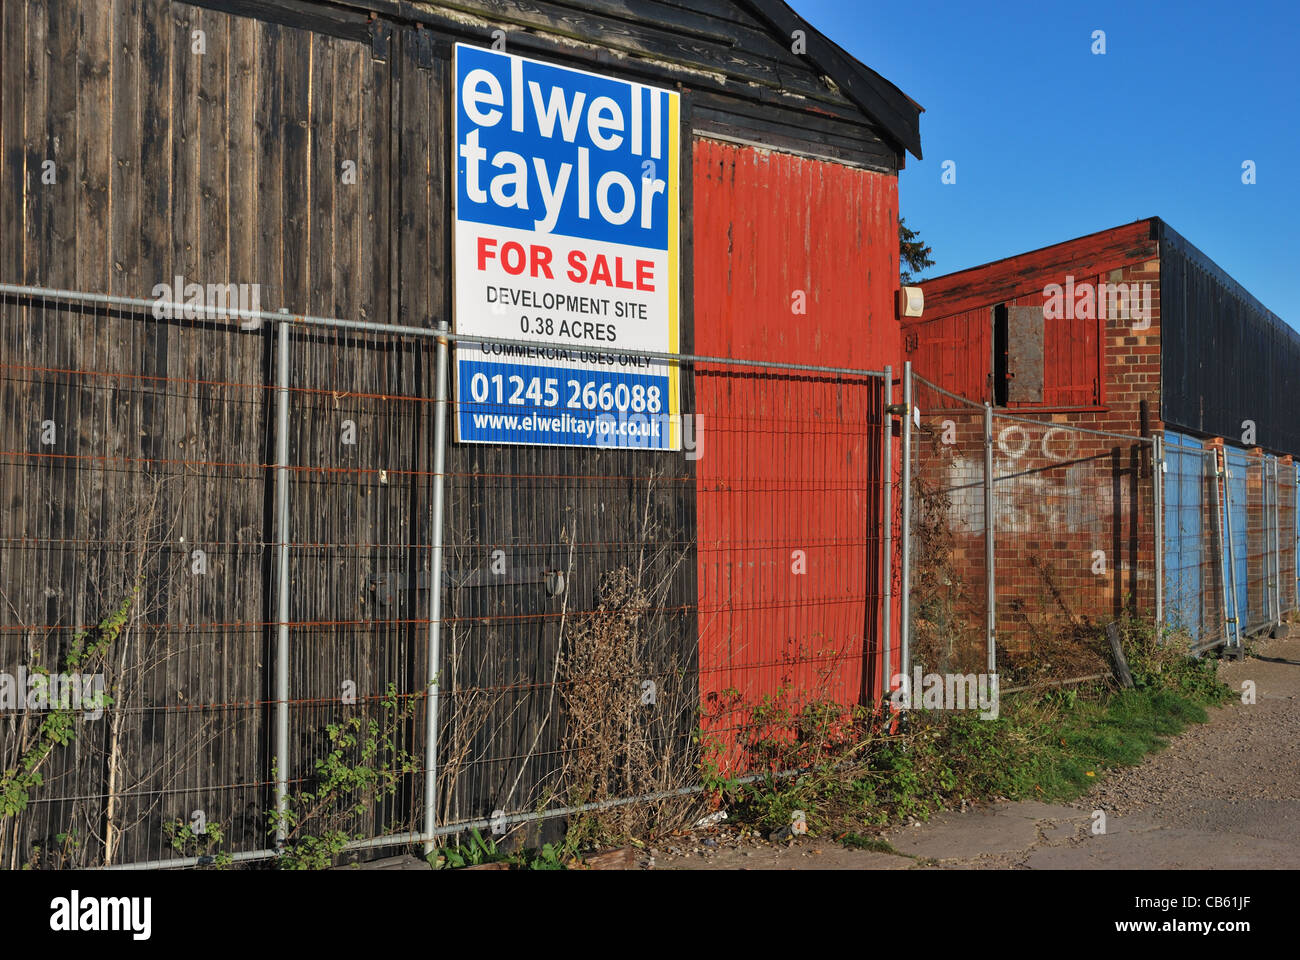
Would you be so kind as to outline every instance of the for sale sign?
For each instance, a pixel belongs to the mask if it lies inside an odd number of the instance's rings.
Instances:
[[[676,367],[648,357],[605,352],[610,349],[678,353],[679,95],[673,92],[466,45],[456,45],[455,329],[457,333],[526,342],[518,346],[459,340],[456,352],[457,436],[469,442],[680,449],[679,387]]]

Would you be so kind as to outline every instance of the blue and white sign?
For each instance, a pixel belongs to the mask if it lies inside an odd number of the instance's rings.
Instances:
[[[459,341],[456,351],[457,437],[466,442],[681,449],[680,394],[676,367],[650,358],[601,352],[609,348],[678,353],[679,284],[680,102],[678,93],[458,43],[455,55],[456,88],[455,325],[456,333],[536,343],[520,346]]]

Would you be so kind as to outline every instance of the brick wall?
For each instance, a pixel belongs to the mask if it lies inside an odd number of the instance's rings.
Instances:
[[[1096,321],[1091,341],[1077,333],[1081,321],[1045,319],[1047,379],[1067,380],[1074,369],[1099,371],[1100,402],[1070,409],[1044,410],[1027,405],[995,409],[994,443],[997,628],[1000,648],[1013,655],[1037,648],[1043,652],[1074,625],[1100,625],[1132,608],[1153,615],[1155,595],[1153,482],[1149,446],[1083,433],[1078,428],[1145,437],[1163,428],[1159,416],[1160,367],[1159,260],[1154,254],[1095,275],[1073,275],[1074,283],[1150,285],[1149,318],[1107,309],[1105,319]],[[982,419],[923,387],[916,394],[924,425],[917,455],[918,475],[928,488],[947,492],[955,576],[963,582],[951,591],[966,609],[979,600],[975,613],[982,617],[984,581],[983,459]],[[1064,340],[1070,350],[1100,349],[1099,363],[1088,357],[1051,357],[1052,344],[1062,342],[1052,323],[1074,323],[1076,332]],[[1065,284],[1065,277],[1042,274],[1030,292],[1002,302],[1024,306],[1043,304],[1046,283]],[[922,357],[927,328],[950,335],[941,321],[915,327]],[[989,315],[990,305],[965,312],[967,324]],[[1092,384],[1062,384],[1056,388],[1085,387],[1091,396]],[[926,377],[924,362],[918,359],[914,372]],[[979,353],[958,361],[985,362]]]

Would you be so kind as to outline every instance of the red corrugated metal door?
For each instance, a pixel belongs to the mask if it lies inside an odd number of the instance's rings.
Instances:
[[[712,365],[696,371],[696,410],[703,416],[704,454],[697,467],[702,698],[714,732],[734,728],[764,696],[785,693],[791,706],[820,699],[855,705],[866,695],[868,651],[875,649],[880,610],[880,380]],[[897,190],[895,178],[835,164],[699,139],[694,146],[694,214],[695,352],[706,355],[878,370],[897,361],[901,342],[892,304],[897,284]],[[742,706],[729,714],[722,707],[737,699]]]

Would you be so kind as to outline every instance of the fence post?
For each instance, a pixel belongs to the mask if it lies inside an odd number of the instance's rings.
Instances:
[[[1155,622],[1156,636],[1161,638],[1163,627],[1163,594],[1164,542],[1163,515],[1165,456],[1162,435],[1155,435],[1152,439],[1153,465],[1154,544],[1155,562]]]
[[[892,442],[892,366],[885,366],[881,409],[882,415],[882,478],[883,504],[882,559],[881,564],[883,581],[882,640],[882,696],[887,697],[891,694],[890,673],[892,666]]]
[[[286,319],[279,322],[277,328],[277,344],[276,511],[277,560],[278,564],[277,628],[275,679],[276,714],[275,719],[276,806],[277,814],[276,848],[280,850],[287,835],[287,787],[289,775],[289,614],[289,559],[288,536],[289,513],[288,466],[289,450],[288,427],[290,360],[290,322]]]
[[[1280,513],[1281,480],[1280,463],[1275,457],[1273,463],[1273,521],[1274,597],[1274,625],[1280,625],[1282,619],[1281,596],[1281,536]]]
[[[1223,509],[1222,491],[1222,474],[1220,473],[1218,452],[1212,448],[1202,452],[1202,470],[1204,470],[1206,456],[1208,453],[1212,484],[1215,531],[1219,537],[1216,564],[1220,574],[1223,607],[1221,621],[1225,649],[1231,646],[1230,621],[1228,604],[1229,590],[1229,577],[1224,560],[1226,545],[1224,534],[1224,517],[1227,511]]]
[[[994,568],[995,556],[994,462],[993,457],[993,417],[991,404],[986,402],[984,406],[984,510],[985,532],[986,600],[986,633],[987,667],[990,675],[996,674],[996,585]]]
[[[1225,445],[1222,449],[1223,465],[1223,500],[1226,534],[1228,581],[1231,587],[1232,601],[1234,650],[1239,652],[1242,644],[1241,632],[1242,628],[1240,614],[1235,565],[1235,547],[1233,534],[1231,510],[1232,501],[1231,490],[1231,478],[1228,449]]]
[[[912,524],[911,509],[912,494],[911,487],[911,430],[913,419],[913,398],[912,363],[906,360],[904,367],[903,394],[904,417],[902,427],[901,553],[900,564],[901,601],[900,648],[901,673],[910,677],[911,604],[910,597],[911,528]]]
[[[448,372],[449,358],[448,339],[441,335],[437,338],[434,410],[434,440],[430,577],[430,615],[426,678],[425,768],[424,851],[426,858],[434,851],[433,837],[436,826],[438,717],[440,698],[440,634],[442,610],[442,583],[443,527],[446,455],[446,425],[448,401]],[[438,328],[440,335],[449,330],[446,321],[439,321]]]

